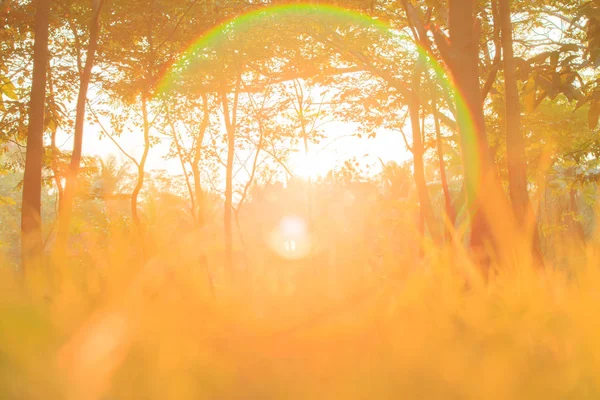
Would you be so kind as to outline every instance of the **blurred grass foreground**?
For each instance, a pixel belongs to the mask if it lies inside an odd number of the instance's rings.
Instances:
[[[407,223],[376,228],[386,218],[382,211],[361,217],[356,201],[345,209],[346,225],[333,223],[335,212],[307,228],[300,217],[285,217],[268,235],[246,232],[244,244],[236,243],[233,271],[224,271],[222,246],[208,228],[182,228],[164,217],[143,239],[115,224],[110,233],[94,236],[94,227],[87,226],[78,251],[63,257],[48,253],[23,284],[21,275],[10,268],[1,268],[0,291],[0,399],[256,399],[600,399],[600,319],[595,315],[600,307],[598,244],[590,240],[586,246],[564,240],[554,246],[557,263],[540,271],[527,265],[498,269],[486,283],[459,245],[433,246],[426,241],[420,246],[416,228]],[[315,236],[309,252],[297,256],[309,234]],[[368,230],[355,224],[371,224]]]

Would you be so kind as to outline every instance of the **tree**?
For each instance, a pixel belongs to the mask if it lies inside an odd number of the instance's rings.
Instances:
[[[492,234],[491,219],[493,214],[501,209],[498,205],[502,203],[503,193],[501,189],[492,155],[489,147],[484,119],[483,102],[479,79],[479,58],[477,21],[474,17],[474,0],[450,0],[448,9],[449,39],[439,29],[434,31],[437,46],[449,68],[457,88],[456,92],[458,124],[461,139],[467,195],[471,216],[471,236],[470,245],[476,257],[481,257],[484,262],[490,256],[484,248],[489,244],[498,245],[498,235]],[[499,226],[495,230],[501,235],[507,234],[506,230]]]
[[[59,205],[58,242],[59,252],[63,252],[67,243],[68,234],[72,211],[74,195],[76,191],[77,181],[77,176],[82,156],[82,151],[84,127],[88,90],[91,77],[92,69],[95,63],[95,59],[100,31],[100,15],[104,4],[104,0],[94,0],[92,3],[92,14],[89,27],[89,38],[85,66],[81,72],[78,97],[77,99],[74,138],[73,149],[65,186],[64,193]]]
[[[439,169],[440,177],[444,198],[445,215],[447,220],[444,224],[451,224],[453,227],[456,222],[456,211],[453,204],[448,184],[444,157],[443,144],[441,132],[441,128],[438,115],[436,98],[435,100],[435,93],[432,102],[434,125],[436,136],[436,146]],[[450,239],[450,230],[447,226],[445,230],[446,234],[446,239]]]
[[[520,97],[518,91],[516,68],[514,57],[510,4],[509,0],[498,0],[498,14],[500,21],[501,40],[503,53],[502,58],[503,64],[505,95],[505,108],[506,152],[508,167],[508,176],[509,194],[512,206],[517,222],[523,229],[527,229],[533,214],[531,209],[527,187],[527,164],[525,150],[525,141],[521,130],[520,113]],[[534,253],[541,259],[539,239],[536,223],[534,224],[532,243]]]
[[[154,135],[157,125],[164,116],[164,108],[155,90],[164,71],[189,43],[188,38],[196,36],[198,31],[203,31],[213,21],[205,20],[207,9],[198,2],[181,1],[171,2],[118,1],[111,4],[114,19],[106,27],[105,41],[99,43],[99,59],[110,76],[103,79],[103,89],[115,97],[125,105],[135,108],[135,112],[129,112],[131,118],[128,122],[135,125],[142,133],[144,145],[140,159],[136,162],[138,178],[131,194],[131,211],[133,220],[138,232],[143,233],[142,219],[139,214],[139,197],[145,182],[146,164],[151,146],[158,140]],[[119,115],[112,119],[123,119]]]
[[[35,260],[41,256],[43,249],[43,244],[41,226],[41,200],[42,170],[44,150],[43,142],[46,90],[46,68],[48,61],[49,18],[50,0],[36,0],[35,35],[33,70],[27,139],[26,161],[24,175],[21,227],[22,252],[23,270],[29,268]]]

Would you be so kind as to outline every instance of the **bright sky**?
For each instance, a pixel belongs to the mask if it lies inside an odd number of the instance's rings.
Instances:
[[[288,166],[293,173],[304,177],[324,176],[333,168],[342,164],[345,160],[355,157],[364,164],[374,165],[377,172],[380,168],[379,157],[383,161],[401,161],[409,158],[404,142],[399,132],[380,131],[375,139],[359,138],[351,135],[355,129],[351,124],[333,121],[323,126],[327,136],[320,144],[309,147],[310,154],[307,162],[303,149],[293,154],[288,162]],[[101,128],[93,124],[87,124],[85,128],[83,147],[83,155],[95,155],[103,157],[113,154],[121,159],[125,158],[113,142],[107,137],[100,139]],[[180,164],[177,159],[165,159],[169,146],[168,141],[153,147],[150,151],[147,163],[147,170],[165,170],[174,176],[182,173]],[[139,134],[131,133],[115,138],[123,149],[139,161],[143,151],[143,136],[141,130]],[[57,143],[62,150],[71,150],[73,144],[72,135],[68,135],[63,132],[57,134]],[[104,126],[109,129],[109,125]]]

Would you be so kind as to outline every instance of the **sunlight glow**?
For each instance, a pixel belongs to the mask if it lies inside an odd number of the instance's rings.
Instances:
[[[327,171],[321,164],[317,155],[313,153],[306,154],[302,152],[294,153],[290,158],[290,167],[293,174],[306,180],[311,179],[311,180],[315,179],[321,175],[324,175]]]
[[[309,231],[305,221],[301,217],[295,216],[284,216],[281,220],[277,227],[271,232],[268,242],[270,247],[281,257],[292,260],[306,257],[310,253],[311,240]]]
[[[296,247],[296,242],[293,240],[287,240],[285,243],[285,250],[289,252],[292,252],[296,250],[297,246]]]

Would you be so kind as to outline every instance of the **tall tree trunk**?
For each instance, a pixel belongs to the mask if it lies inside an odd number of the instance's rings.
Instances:
[[[440,174],[441,184],[444,196],[445,214],[448,222],[454,226],[456,218],[456,213],[453,206],[450,191],[448,185],[446,173],[443,148],[441,134],[441,129],[438,116],[437,117],[436,102],[434,97],[433,104],[434,110],[433,115],[436,134],[437,152]],[[451,236],[450,227],[445,224],[445,233],[446,239],[450,239]]]
[[[233,248],[232,219],[233,205],[232,201],[233,193],[233,165],[235,154],[235,130],[236,120],[235,116],[237,107],[238,90],[236,89],[233,107],[230,114],[228,99],[226,93],[221,93],[221,100],[223,108],[224,119],[227,133],[227,144],[226,181],[224,212],[225,257],[225,269],[227,273],[231,275],[233,271]]]
[[[57,191],[57,199],[55,207],[57,216],[55,217],[58,218],[59,206],[62,200],[64,191],[63,184],[61,181],[61,175],[58,163],[59,161],[60,151],[57,146],[56,137],[57,133],[57,129],[51,129],[51,141],[50,145],[51,149],[51,167]],[[53,81],[52,76],[52,70],[47,71],[48,101],[53,104],[55,98]]]
[[[35,33],[33,70],[32,85],[30,100],[29,118],[22,201],[21,229],[22,271],[25,272],[43,253],[43,242],[41,226],[41,194],[43,157],[44,151],[43,142],[45,107],[46,83],[46,70],[48,62],[49,11],[50,7],[50,0],[36,0]]]
[[[487,139],[484,118],[482,96],[480,87],[478,65],[478,35],[475,27],[476,20],[474,16],[474,0],[449,0],[449,29],[450,39],[449,43],[442,42],[440,47],[446,51],[445,57],[459,93],[457,100],[457,114],[465,171],[465,176],[467,199],[471,214],[471,246],[475,256],[481,257],[482,263],[487,264],[488,256],[486,249],[486,244],[494,244],[494,238],[485,214],[492,215],[483,208],[489,206],[485,202],[491,198],[487,190],[494,190],[494,196],[502,196],[493,160]],[[487,199],[482,199],[485,194]]]
[[[147,83],[141,92],[141,105],[143,129],[144,141],[144,148],[141,159],[138,165],[138,174],[137,181],[131,196],[131,207],[132,219],[142,242],[143,251],[146,252],[146,247],[143,232],[143,227],[138,212],[138,197],[140,192],[143,187],[145,176],[145,166],[151,145],[150,140],[150,123],[148,115],[148,106],[147,102],[153,82],[153,72],[155,56],[153,29],[155,28],[154,24],[155,0],[151,0],[150,7],[146,38],[148,41],[149,47],[145,66],[147,69],[145,78]]]
[[[424,148],[420,124],[420,103],[418,97],[418,93],[420,74],[415,72],[413,86],[413,90],[409,93],[410,99],[407,98],[413,139],[412,149],[413,157],[413,172],[419,200],[419,205],[421,214],[429,230],[431,236],[435,243],[439,243],[441,238],[439,231],[439,226],[434,213],[425,177],[423,160]]]
[[[57,211],[63,198],[63,194],[64,192],[61,180],[60,171],[58,164],[58,157],[60,153],[56,144],[56,131],[53,131],[51,135],[51,151],[52,149],[51,157],[51,167],[55,184],[57,191],[57,200],[58,204]]]
[[[195,212],[196,218],[195,222],[198,227],[200,227],[205,223],[206,219],[206,215],[204,194],[202,188],[201,181],[200,170],[198,162],[193,162],[191,166],[193,178],[194,186],[194,190],[196,202],[196,210]]]
[[[513,40],[509,0],[497,0],[500,25],[504,69],[506,147],[508,172],[509,194],[512,206],[517,222],[522,229],[528,229],[529,220],[534,214],[531,206],[527,189],[527,177],[526,173],[527,167],[525,149],[525,141],[520,128],[520,102],[518,90],[513,48]],[[537,226],[533,221],[532,249],[537,259],[541,261],[541,248]]]
[[[74,141],[70,164],[66,179],[64,194],[59,205],[58,236],[57,241],[60,253],[66,249],[68,238],[68,234],[72,213],[73,203],[77,185],[77,178],[82,156],[82,149],[85,117],[87,96],[92,69],[94,65],[100,29],[100,16],[104,1],[92,1],[92,5],[93,11],[90,23],[90,33],[85,65],[80,77],[80,83],[78,97],[76,107],[76,115],[74,133]]]
[[[520,108],[516,74],[516,67],[514,63],[512,29],[510,15],[509,0],[497,0],[501,25],[501,39],[503,51],[505,98],[505,113],[506,145],[508,172],[509,193],[515,215],[519,223],[524,223],[529,205],[527,187],[525,149],[525,143],[520,128]]]

